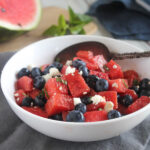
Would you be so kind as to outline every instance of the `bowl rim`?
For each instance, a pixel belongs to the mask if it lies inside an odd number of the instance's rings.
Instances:
[[[31,47],[29,46],[36,45],[38,43],[44,42],[48,40],[56,40],[60,38],[71,38],[78,37],[82,38],[86,36],[87,37],[92,39],[93,38],[98,38],[99,40],[103,39],[108,40],[117,41],[127,45],[135,49],[137,49],[142,50],[137,47],[125,42],[125,41],[115,39],[107,37],[102,36],[90,35],[67,35],[63,36],[50,38],[47,38],[33,43],[28,45],[25,47],[16,52],[13,56],[11,56],[7,62],[5,64],[1,72],[1,88],[4,95],[7,101],[10,106],[13,105],[14,108],[21,112],[26,114],[26,115],[36,119],[50,123],[55,123],[61,125],[81,126],[87,126],[100,125],[112,123],[117,122],[131,118],[135,118],[133,117],[145,111],[149,111],[147,110],[150,109],[150,104],[149,104],[137,111],[133,113],[117,118],[108,120],[93,122],[72,122],[60,121],[51,119],[38,116],[27,111],[22,108],[14,101],[12,99],[9,94],[8,94],[4,84],[3,81],[5,69],[9,66],[9,62],[15,57],[23,51],[29,48]],[[12,110],[14,113],[13,109]],[[18,116],[17,113],[16,115]],[[22,120],[20,117],[19,118]]]

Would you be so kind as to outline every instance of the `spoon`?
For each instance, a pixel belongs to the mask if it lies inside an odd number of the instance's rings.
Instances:
[[[58,61],[64,64],[69,58],[70,60],[74,57],[76,56],[76,52],[80,50],[84,51],[88,51],[89,50],[93,52],[94,54],[95,55],[102,54],[107,61],[111,60],[111,59],[115,60],[130,59],[144,57],[150,57],[150,51],[146,52],[141,52],[125,53],[121,54],[117,53],[111,53],[105,45],[99,42],[89,41],[88,42],[84,42],[75,44],[63,49],[62,51],[55,56],[55,61]]]

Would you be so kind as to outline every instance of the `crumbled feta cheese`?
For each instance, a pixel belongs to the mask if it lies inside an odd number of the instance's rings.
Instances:
[[[116,69],[117,67],[117,65],[113,65],[113,69]]]
[[[45,80],[46,81],[47,81],[51,78],[53,77],[49,74],[44,75],[42,76]]]
[[[74,106],[80,103],[81,103],[81,99],[79,98],[73,98],[74,104]]]
[[[83,73],[83,71],[80,71],[79,74],[82,75]]]
[[[20,100],[19,97],[15,100],[18,102]]]
[[[19,93],[15,93],[14,95],[15,97],[19,96]]]
[[[62,87],[59,87],[59,90],[62,90]]]
[[[49,73],[45,75],[41,76],[47,81],[54,76],[61,75],[61,74],[57,68],[50,68],[49,71]]]
[[[113,110],[114,105],[111,101],[107,101],[105,105],[104,110],[108,112],[112,110]]]
[[[28,65],[27,69],[31,71],[35,66],[36,65],[31,64],[29,65]]]
[[[76,69],[69,66],[68,66],[65,73],[67,75],[71,73],[73,74],[74,73]]]
[[[64,65],[71,66],[72,64],[72,60],[67,60],[66,64]]]
[[[60,75],[61,74],[57,68],[50,68],[49,70],[49,74],[52,76],[50,77]]]
[[[88,92],[83,92],[83,95],[86,95],[87,93]]]
[[[99,102],[105,102],[106,101],[105,98],[99,95],[94,95],[96,96],[91,97],[91,102],[92,100],[93,104],[97,105]]]
[[[114,87],[118,88],[118,84],[117,83],[113,83],[112,86],[113,87]]]
[[[32,101],[30,106],[32,107],[34,103]]]

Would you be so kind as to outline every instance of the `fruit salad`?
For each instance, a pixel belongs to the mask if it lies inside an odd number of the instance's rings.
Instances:
[[[106,120],[118,118],[135,112],[150,103],[150,80],[146,78],[141,79],[136,71],[130,70],[123,71],[120,65],[113,60],[111,60],[108,63],[102,55],[98,55],[94,56],[92,51],[85,51],[79,50],[73,60],[67,60],[65,64],[61,64],[60,62],[54,62],[51,64],[45,64],[41,66],[35,67],[29,66],[18,71],[17,75],[17,79],[15,85],[15,90],[14,97],[17,104],[25,110],[33,114],[50,119],[69,122],[93,122]]]

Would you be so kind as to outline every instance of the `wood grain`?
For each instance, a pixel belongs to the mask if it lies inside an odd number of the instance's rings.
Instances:
[[[36,29],[33,30],[19,37],[7,42],[3,43],[0,44],[0,52],[11,51],[15,51],[20,49],[30,44],[39,40],[43,39],[45,38],[41,36],[44,31],[53,24],[57,24],[57,21],[60,14],[63,14],[67,20],[68,18],[69,20],[69,16],[68,11],[62,8],[54,7],[44,7],[43,10],[42,17],[40,22]],[[92,22],[88,24],[85,27],[86,34],[94,34],[97,30],[98,28],[96,24]]]

